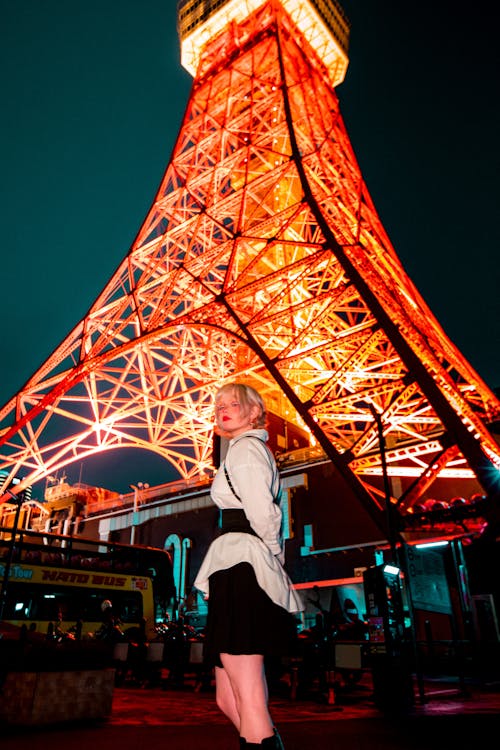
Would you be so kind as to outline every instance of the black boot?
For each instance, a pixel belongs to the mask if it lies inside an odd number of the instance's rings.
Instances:
[[[244,748],[248,749],[255,748],[261,748],[269,750],[285,750],[281,739],[277,731],[274,729],[274,734],[268,738],[264,738],[260,743],[251,743],[240,737],[240,748]]]
[[[285,750],[284,747],[283,742],[276,728],[273,729],[276,742],[276,750]]]
[[[275,727],[273,730],[273,736],[263,739],[261,743],[261,747],[266,748],[269,750],[284,750],[284,745],[278,732]]]
[[[261,747],[270,750],[280,750],[280,746],[279,741],[275,733],[273,736],[263,739],[261,743]]]

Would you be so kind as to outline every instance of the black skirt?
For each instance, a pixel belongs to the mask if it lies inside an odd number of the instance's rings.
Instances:
[[[207,621],[205,634],[204,659],[206,667],[221,666],[220,653],[239,654],[261,654],[270,659],[286,656],[293,653],[297,635],[297,627],[294,615],[273,602],[267,594],[259,586],[252,566],[245,561],[230,568],[218,571],[210,576]]]

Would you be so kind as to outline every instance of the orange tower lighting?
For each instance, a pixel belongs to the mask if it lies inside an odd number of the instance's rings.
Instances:
[[[390,499],[403,515],[425,496],[437,477],[475,478],[490,497],[496,499],[500,448],[488,427],[500,417],[500,402],[446,335],[405,272],[379,218],[362,177],[339,108],[335,88],[344,78],[348,63],[349,22],[336,0],[182,0],[177,6],[183,65],[194,77],[185,116],[159,190],[132,247],[87,314],[0,413],[0,467],[12,477],[22,474],[21,489],[68,465],[103,451],[131,447],[157,452],[185,479],[207,476],[212,470],[213,394],[228,379],[243,378],[260,389],[273,412],[305,428],[382,526],[385,513],[380,478],[384,471],[400,480],[400,493]]]

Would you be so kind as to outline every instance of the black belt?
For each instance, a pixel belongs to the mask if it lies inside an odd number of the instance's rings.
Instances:
[[[223,534],[231,532],[242,532],[258,536],[251,526],[243,510],[237,509],[224,509],[220,511],[220,533]]]

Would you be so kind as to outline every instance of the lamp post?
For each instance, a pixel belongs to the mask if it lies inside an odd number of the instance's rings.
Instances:
[[[387,467],[385,439],[383,431],[383,426],[381,416],[372,403],[367,401],[367,404],[374,418],[377,427],[384,487],[385,506],[388,530],[388,537],[391,553],[391,561],[394,565],[398,565],[398,559],[395,535],[394,523],[391,500],[391,493]]]
[[[391,557],[390,562],[367,569],[363,576],[370,627],[370,642],[369,651],[373,682],[375,703],[384,710],[408,709],[414,702],[412,678],[407,647],[404,608],[403,576],[399,567],[395,528],[386,454],[386,446],[381,415],[368,399],[365,403],[371,412],[377,427],[384,488],[387,529]],[[412,629],[413,658],[417,657],[413,626]]]
[[[130,488],[134,491],[133,513],[130,536],[130,543],[132,546],[135,542],[135,531],[137,523],[137,513],[140,500],[140,493],[144,490],[148,490],[150,485],[148,483],[138,482],[137,485],[129,484]]]

